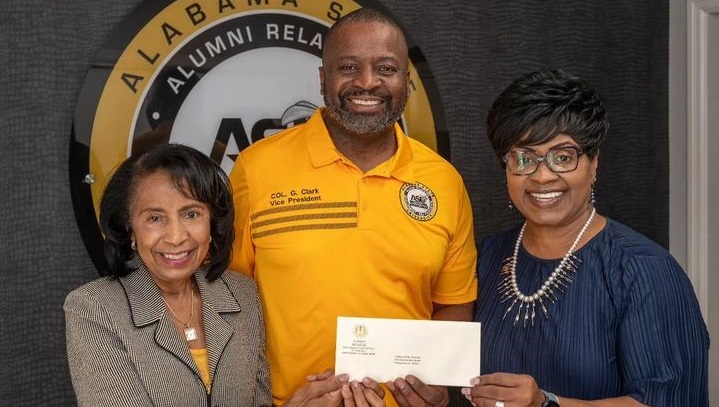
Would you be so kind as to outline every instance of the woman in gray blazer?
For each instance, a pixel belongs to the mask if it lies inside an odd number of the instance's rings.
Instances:
[[[226,272],[233,239],[233,204],[227,179],[220,167],[202,153],[182,145],[165,145],[144,154],[127,159],[116,171],[106,188],[100,206],[100,226],[105,238],[106,276],[83,286],[69,294],[65,302],[67,353],[74,388],[79,406],[271,406],[271,401],[267,362],[264,355],[265,339],[263,320],[255,285],[252,280],[234,272]]]

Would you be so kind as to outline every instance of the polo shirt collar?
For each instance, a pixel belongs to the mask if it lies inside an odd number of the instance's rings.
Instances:
[[[330,136],[322,116],[323,108],[319,108],[303,126],[303,130],[310,159],[315,169],[342,160],[343,156],[336,148]],[[395,123],[394,127],[397,144],[397,151],[388,161],[369,171],[368,174],[395,178],[403,182],[414,182],[414,174],[412,164],[413,153],[407,137],[399,125]]]
[[[304,125],[302,131],[307,142],[307,148],[309,156],[313,166],[317,168],[321,167],[342,159],[342,155],[336,149],[333,142],[329,136],[329,132],[324,122],[322,115],[324,108],[318,108]]]

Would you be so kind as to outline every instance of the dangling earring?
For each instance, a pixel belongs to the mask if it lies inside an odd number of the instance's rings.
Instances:
[[[130,245],[132,250],[135,251],[137,250],[136,244],[134,240],[132,242],[131,240],[131,245]]]
[[[592,206],[594,206],[596,203],[596,198],[594,190],[594,187],[596,183],[596,177],[592,183],[591,188],[589,201]]]
[[[514,209],[514,207],[513,203],[511,199],[508,199],[507,207],[510,209]]]

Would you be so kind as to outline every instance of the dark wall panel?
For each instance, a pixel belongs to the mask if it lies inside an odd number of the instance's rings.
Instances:
[[[668,243],[667,65],[668,49],[668,2],[664,0],[587,1],[499,0],[420,1],[384,0],[385,4],[421,47],[436,78],[450,134],[452,160],[464,177],[473,201],[478,238],[519,222],[518,216],[506,207],[507,196],[503,176],[485,137],[484,120],[489,105],[498,92],[520,73],[545,66],[564,68],[591,80],[605,96],[612,125],[609,138],[601,155],[597,196],[600,212],[628,224],[666,247]],[[0,404],[16,406],[67,406],[74,402],[65,360],[62,303],[67,292],[96,276],[75,223],[69,187],[68,150],[74,109],[85,74],[109,32],[139,1],[67,1],[3,0],[0,24],[0,181],[0,259],[0,340],[2,352],[0,356]]]

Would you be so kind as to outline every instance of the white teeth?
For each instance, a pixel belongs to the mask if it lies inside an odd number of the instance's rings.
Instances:
[[[551,199],[556,198],[562,195],[564,193],[562,192],[550,192],[546,193],[531,193],[530,195],[535,198],[538,199]]]
[[[182,253],[175,254],[165,253],[163,255],[164,257],[170,260],[179,260],[187,256],[189,252],[184,252]]]
[[[350,99],[351,102],[356,104],[363,105],[371,106],[374,105],[378,105],[382,102],[378,100],[370,100],[354,99]]]

